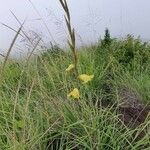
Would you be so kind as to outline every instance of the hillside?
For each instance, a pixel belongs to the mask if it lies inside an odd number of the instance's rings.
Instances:
[[[0,145],[1,149],[16,149],[14,150],[31,149],[35,150],[38,149],[85,149],[116,149],[114,150],[134,149],[139,150],[149,148],[150,144],[149,133],[150,120],[148,114],[149,110],[150,90],[150,45],[128,35],[127,39],[121,40],[114,39],[108,40],[105,39],[94,45],[87,47],[83,47],[78,50],[78,69],[81,74],[95,75],[93,79],[87,83],[83,84],[76,80],[73,71],[67,72],[65,71],[72,61],[72,55],[70,51],[65,51],[56,46],[51,49],[47,50],[40,55],[29,60],[18,61],[12,60],[7,62],[5,69],[1,72],[0,93],[0,122],[1,126],[0,131]],[[67,94],[71,91],[74,86],[80,91],[80,98],[76,99],[69,97],[67,99]]]

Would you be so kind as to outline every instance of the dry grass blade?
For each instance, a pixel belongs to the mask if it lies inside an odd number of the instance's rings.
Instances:
[[[60,2],[64,10],[66,11],[66,8],[64,2],[61,0],[60,1]]]
[[[32,41],[31,39],[25,31],[23,29],[25,28],[22,28],[22,32],[24,36],[22,36],[22,37],[27,39],[31,45],[33,49],[33,52],[37,44],[35,45]],[[22,24],[18,18],[14,13],[15,12],[10,11],[13,16],[19,24],[21,27]],[[37,42],[39,44],[40,41],[42,41],[41,37]],[[31,55],[32,55],[32,54],[31,53]]]
[[[22,24],[17,17],[12,11],[10,11],[11,13],[19,24],[21,27]],[[31,40],[26,33],[22,30],[22,32],[26,38],[27,38],[31,45],[33,45],[33,42],[32,44]]]
[[[66,10],[68,17],[69,22],[71,19],[69,10],[66,0],[64,0],[65,6],[66,6]]]
[[[66,15],[65,18],[66,25],[69,33],[70,39],[69,41],[68,39],[68,44],[70,48],[72,51],[74,58],[75,71],[77,76],[78,76],[78,69],[77,67],[78,61],[76,47],[75,32],[73,27],[72,29],[71,21],[70,12],[68,7],[67,2],[66,0],[59,0],[61,4],[63,9],[64,9]]]
[[[6,64],[9,57],[11,51],[20,33],[22,29],[24,23],[23,23],[17,32],[9,48],[7,53],[3,64],[2,71],[4,70]]]
[[[70,23],[66,17],[65,16],[65,21],[68,29],[71,40],[72,40],[72,32]]]
[[[7,25],[3,23],[0,24],[11,30],[15,32],[16,34],[18,31]],[[25,37],[23,35],[19,33],[21,35],[19,36]]]
[[[37,42],[35,46],[33,48],[30,54],[27,59],[27,64],[30,59],[34,51],[35,51],[41,40],[41,37]]]
[[[39,16],[43,23],[43,24],[47,30],[51,38],[56,45],[57,43],[52,35],[52,32],[51,34],[50,30],[45,21],[41,15],[40,13],[32,2],[31,0],[28,0],[29,2],[32,6],[36,12]]]
[[[1,56],[5,58],[6,56],[0,53],[0,57]]]

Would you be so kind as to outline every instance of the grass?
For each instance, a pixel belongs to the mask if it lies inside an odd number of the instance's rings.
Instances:
[[[141,64],[140,56],[136,60],[132,60],[127,64],[120,62],[121,54],[120,56],[121,51],[127,51],[126,46],[129,43],[128,38],[121,41],[117,40],[113,40],[109,46],[101,46],[100,42],[94,45],[79,50],[79,70],[89,74],[93,73],[95,76],[94,80],[84,86],[80,86],[81,98],[79,101],[67,99],[67,94],[72,86],[75,86],[79,84],[74,78],[74,76],[65,73],[65,70],[72,60],[70,51],[65,51],[60,50],[53,53],[49,50],[40,55],[29,60],[29,62],[21,61],[18,62],[14,60],[8,61],[1,77],[0,90],[0,148],[3,150],[7,149],[10,150],[27,150],[60,149],[84,149],[88,150],[95,149],[121,150],[126,149],[136,150],[147,149],[145,147],[150,144],[149,133],[149,128],[150,122],[149,117],[139,127],[132,129],[127,127],[120,119],[116,109],[112,107],[102,107],[98,104],[102,102],[109,101],[113,103],[119,103],[120,99],[118,95],[120,87],[125,87],[131,89],[136,92],[143,103],[149,103],[150,84],[149,59],[150,57],[146,55],[148,59],[144,64]],[[145,136],[139,140],[135,140],[139,133],[144,130],[148,130]],[[135,49],[131,49],[139,56],[140,47],[134,44]],[[150,47],[148,44],[142,52],[150,54]],[[111,87],[111,91],[107,90],[106,86]],[[132,39],[134,43],[137,39]]]
[[[9,55],[16,40],[21,31],[22,25],[17,32],[4,60],[0,65],[1,70],[0,75],[0,149],[5,150],[125,150],[149,150],[150,144],[150,118],[149,114],[145,116],[144,121],[134,128],[123,121],[122,117],[122,113],[118,111],[123,101],[122,90],[127,90],[126,96],[131,97],[126,100],[131,102],[135,99],[144,106],[149,105],[150,95],[150,44],[142,42],[139,38],[137,39],[129,35],[124,39],[112,39],[107,28],[105,38],[94,45],[80,48],[77,52],[75,38],[75,31],[71,24],[71,19],[69,9],[65,0],[60,0],[62,6],[66,14],[66,22],[70,38],[68,42],[70,50],[63,50],[56,45],[46,50],[37,56],[31,57],[38,44],[35,45],[31,54],[26,60],[10,60]],[[80,74],[94,74],[94,79],[87,84],[83,85],[75,78]],[[73,87],[78,87],[80,94],[80,99],[78,100],[67,98],[67,95]],[[75,65],[74,73],[66,73],[65,70],[73,61]]]

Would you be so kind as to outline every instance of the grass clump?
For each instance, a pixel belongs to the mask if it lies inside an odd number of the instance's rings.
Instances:
[[[131,69],[133,66],[128,67],[119,62],[117,52],[116,45],[113,49],[114,42],[110,46],[112,51],[107,52],[111,59],[108,60],[108,56],[103,53],[104,48],[99,47],[99,44],[79,51],[79,62],[78,69],[90,74],[94,72],[95,78],[85,86],[80,86],[80,93],[82,96],[79,101],[75,101],[67,99],[67,94],[71,88],[79,84],[77,80],[71,75],[66,75],[65,70],[70,63],[71,59],[71,54],[67,51],[63,54],[58,54],[58,57],[51,55],[47,57],[39,56],[25,64],[25,62],[8,62],[3,73],[3,79],[0,85],[1,88],[0,93],[0,120],[1,124],[0,133],[0,145],[1,149],[36,149],[86,149],[125,149],[146,149],[150,143],[149,136],[149,117],[139,126],[136,128],[130,128],[123,123],[115,105],[121,101],[121,97],[119,96],[120,88],[127,88],[134,91],[142,103],[149,104],[149,97],[150,83],[148,67],[149,69],[149,63],[142,64],[142,71],[138,67]],[[137,139],[141,132],[147,133],[137,141]],[[114,41],[118,45],[124,43],[124,41]],[[138,66],[141,64],[134,64]]]
[[[120,40],[111,38],[109,34],[108,29],[104,40],[97,43],[97,44],[80,49],[77,54],[75,43],[75,32],[71,25],[70,19],[70,15],[66,1],[60,0],[63,8],[67,15],[66,21],[70,37],[69,45],[71,50],[65,51],[57,46],[53,46],[38,56],[32,57],[26,61],[8,60],[8,56],[4,64],[0,65],[3,70],[1,73],[0,92],[0,148],[3,150],[62,150],[124,150],[148,150],[150,146],[150,137],[149,139],[150,124],[149,109],[145,105],[149,106],[150,80],[150,47],[149,43],[144,43],[139,39],[129,36],[125,39]],[[73,87],[78,89],[66,96]],[[129,117],[126,108],[130,113]],[[71,95],[74,99],[69,99]],[[91,75],[94,74],[94,79]],[[132,103],[135,104],[133,108]],[[82,84],[79,79],[84,83]],[[143,111],[140,111],[141,107]],[[123,120],[127,118],[129,120]]]

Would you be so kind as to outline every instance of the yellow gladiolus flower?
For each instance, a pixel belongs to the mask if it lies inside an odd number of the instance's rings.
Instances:
[[[90,75],[82,74],[83,75],[79,75],[78,77],[83,83],[84,84],[90,81],[94,78],[94,75]]]
[[[68,72],[75,68],[75,65],[74,64],[70,64],[66,70],[66,72]]]
[[[74,88],[74,90],[70,92],[67,96],[69,99],[71,97],[75,99],[79,99],[80,98],[80,94],[78,89],[76,88]]]

